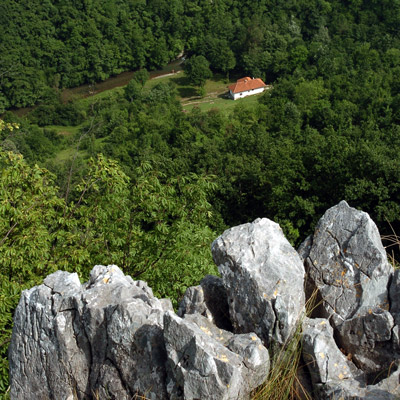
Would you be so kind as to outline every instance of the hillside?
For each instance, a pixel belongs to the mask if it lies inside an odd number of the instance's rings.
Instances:
[[[400,232],[400,30],[400,1],[334,0],[253,1],[215,0],[208,2],[193,0],[83,0],[72,2],[62,0],[30,1],[28,6],[14,0],[3,0],[0,6],[0,150],[0,292],[2,311],[0,322],[1,365],[0,392],[8,390],[7,351],[12,324],[12,316],[22,289],[38,284],[46,275],[58,269],[78,272],[83,280],[96,263],[115,263],[136,279],[148,279],[157,295],[171,297],[175,306],[187,287],[196,283],[205,273],[216,272],[209,255],[210,240],[226,228],[266,216],[280,224],[291,243],[298,246],[312,231],[320,214],[343,199],[370,214],[384,235]],[[164,67],[183,51],[187,59],[204,56],[213,76],[200,88],[187,81],[184,74],[149,80],[146,72]],[[243,76],[260,77],[273,88],[262,95],[234,102],[218,97],[229,82]],[[73,91],[82,84],[92,85],[125,71],[131,75],[127,85],[82,99]],[[35,106],[27,116],[17,117],[10,108]]]

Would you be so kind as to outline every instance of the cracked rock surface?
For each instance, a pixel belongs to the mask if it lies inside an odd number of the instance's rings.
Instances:
[[[393,324],[393,319],[389,312],[389,299],[388,286],[394,269],[389,263],[376,226],[367,213],[352,208],[343,200],[337,205],[329,209],[320,220],[312,237],[308,238],[299,250],[304,259],[308,276],[307,288],[309,292],[314,288],[318,289],[322,302],[321,316],[328,318],[338,336],[340,345],[364,371],[372,374],[380,371],[389,365],[393,357],[390,347]],[[371,319],[372,314],[376,317]]]
[[[14,326],[10,351],[11,399],[26,399],[27,393],[35,393],[35,399],[88,399],[95,395],[101,398],[130,399],[136,394],[146,394],[148,399],[167,399],[165,362],[167,358],[163,337],[163,314],[172,306],[155,298],[145,282],[134,281],[115,266],[97,266],[92,270],[88,284],[81,285],[77,275],[59,271],[47,277],[42,285],[23,292],[14,317]]]
[[[304,310],[305,298],[303,287],[304,281],[304,267],[298,254],[284,236],[280,226],[269,219],[263,218],[247,224],[242,225],[229,229],[213,242],[212,247],[213,258],[218,267],[227,293],[230,316],[235,332],[240,333],[255,332],[264,342],[268,346],[273,341],[282,345],[290,338],[294,331],[298,321]]]
[[[313,385],[319,394],[320,398],[330,398],[329,395],[342,396],[348,397],[359,395],[363,384],[363,376],[338,348],[333,338],[333,330],[327,319],[319,318],[313,319],[305,318],[303,325],[303,356],[310,372]]]
[[[199,314],[189,314],[183,319],[170,312],[165,314],[164,321],[164,335],[168,357],[170,381],[168,385],[170,398],[176,400],[181,399],[194,400],[198,399],[225,400],[248,399],[251,391],[264,382],[268,374],[269,368],[269,356],[268,351],[262,344],[260,339],[253,333],[236,335],[218,328],[205,317]]]
[[[396,370],[397,365],[393,365],[394,373],[388,374],[389,376],[374,385],[367,385],[367,375],[362,370],[357,368],[352,361],[341,352],[336,343],[333,336],[333,330],[327,319],[321,318],[305,318],[303,322],[303,356],[308,369],[310,372],[316,399],[371,400],[394,400],[399,398],[400,394],[400,382],[399,380],[400,370]]]
[[[10,356],[11,398],[25,400],[28,393],[34,393],[35,399],[90,399],[94,398],[131,400],[137,396],[152,400],[175,399],[247,399],[251,391],[266,380],[269,369],[269,353],[255,333],[236,335],[220,328],[200,313],[187,314],[183,320],[175,314],[170,301],[157,299],[144,281],[134,281],[116,266],[94,266],[88,282],[82,285],[76,274],[59,271],[48,276],[41,285],[23,292],[15,314]],[[215,277],[208,277],[202,283],[208,295],[215,294],[214,300],[209,299],[209,306],[218,316],[215,303],[221,302],[221,282]]]

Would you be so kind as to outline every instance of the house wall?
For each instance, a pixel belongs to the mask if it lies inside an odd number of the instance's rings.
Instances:
[[[261,87],[263,88],[260,88],[248,91],[237,93],[233,94],[231,90],[230,92],[230,96],[235,100],[248,96],[257,94],[262,93],[265,89],[265,87]]]

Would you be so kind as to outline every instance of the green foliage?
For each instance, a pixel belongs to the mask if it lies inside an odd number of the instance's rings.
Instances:
[[[136,71],[133,77],[133,80],[137,81],[143,87],[150,77],[150,76],[149,72],[145,69],[141,69],[137,71]]]
[[[6,355],[12,326],[12,314],[18,302],[21,290],[37,283],[46,275],[54,271],[56,267],[51,262],[52,245],[54,238],[54,230],[57,213],[63,202],[56,196],[57,190],[52,185],[52,176],[36,165],[30,168],[19,154],[0,152],[0,171],[1,175],[0,186],[0,293],[1,300],[0,339],[2,360],[0,366],[1,370],[0,379],[0,389],[3,393],[8,384]]]
[[[211,63],[212,67],[216,69],[226,73],[231,70],[236,66],[236,60],[235,55],[231,48],[226,40],[220,40],[212,38],[207,38],[208,48],[206,54]]]
[[[207,273],[216,273],[209,253],[209,245],[215,234],[208,226],[212,215],[208,197],[215,186],[209,179],[191,174],[169,179],[146,162],[136,169],[132,180],[120,169],[117,163],[101,155],[90,161],[87,174],[77,186],[73,188],[70,203],[57,196],[58,190],[54,185],[52,175],[36,165],[30,167],[19,154],[0,152],[0,266],[0,296],[1,302],[0,339],[2,359],[1,363],[0,388],[5,389],[7,385],[6,350],[8,346],[12,324],[12,316],[22,289],[38,284],[48,274],[58,269],[78,272],[82,279],[87,279],[91,268],[96,264],[116,264],[135,278],[145,278],[158,295],[171,297],[175,305],[187,287],[197,283]]]
[[[140,69],[134,73],[133,77],[126,87],[124,88],[125,98],[131,102],[137,100],[141,98],[142,92],[143,87],[149,78],[150,76],[149,72],[145,69]]]
[[[2,32],[0,43],[0,86],[2,90],[0,94],[0,108],[14,106],[21,107],[34,104],[48,98],[50,88],[71,87],[102,80],[125,70],[133,70],[145,67],[157,68],[164,65],[179,54],[183,47],[181,43],[184,28],[179,22],[182,6],[179,1],[174,8],[169,3],[161,2],[158,7],[147,7],[144,1],[133,2],[110,0],[105,1],[95,0],[87,4],[54,4],[50,2],[31,1],[29,7],[14,0],[7,0],[1,4],[3,11],[0,21]],[[160,9],[169,9],[161,14]]]
[[[95,0],[83,5],[79,3],[56,5],[51,2],[30,1],[29,6],[12,0],[5,0],[2,5],[4,10],[0,22],[3,30],[0,45],[0,111],[13,106],[19,107],[41,102],[54,101],[55,90],[103,80],[122,71],[161,67],[184,50],[195,56],[204,56],[210,61],[212,69],[227,73],[235,68],[243,74],[257,76],[271,81],[294,74],[311,78],[321,75],[328,77],[335,73],[347,73],[354,69],[376,69],[397,64],[396,52],[399,48],[397,5],[385,2],[378,6],[376,2],[351,2],[345,4],[336,0],[307,2],[303,0],[276,4],[270,0],[263,2],[233,2],[229,0],[200,4],[190,1],[175,0],[167,2],[163,0],[149,2],[137,1]]]
[[[4,275],[0,274],[0,316],[1,314],[0,323],[0,399],[6,398],[5,394],[8,390],[9,383],[8,380],[8,361],[7,354],[12,328],[12,323],[13,311],[17,306],[21,293],[22,289],[28,288],[29,286],[34,284],[36,282],[31,282],[21,285],[17,282],[8,280]]]
[[[29,115],[29,120],[33,123],[42,126],[55,125],[76,126],[80,124],[84,121],[85,117],[84,113],[79,107],[77,103],[70,102],[65,104],[62,103],[57,100],[56,102],[52,102],[48,104],[42,104],[36,107]]]
[[[192,85],[203,87],[207,79],[211,78],[212,74],[209,68],[209,63],[204,56],[194,56],[189,59],[185,61],[184,66],[185,73],[190,83],[194,84]]]
[[[198,282],[206,274],[216,274],[216,269],[211,259],[210,244],[216,235],[209,227],[212,216],[211,206],[207,199],[210,192],[215,189],[215,185],[209,179],[191,174],[174,178],[168,178],[164,175],[152,170],[149,164],[144,164],[135,171],[135,183],[132,195],[132,218],[138,221],[134,233],[140,239],[135,246],[131,246],[129,250],[136,257],[129,257],[133,263],[126,267],[134,277],[144,272],[143,278],[149,282],[157,295],[163,297],[167,296],[172,298],[176,307],[176,301],[193,282]]]
[[[140,98],[142,94],[142,87],[143,85],[141,83],[134,79],[132,79],[124,89],[124,92],[125,98],[131,102]]]
[[[175,87],[173,83],[169,83],[161,82],[155,86],[146,94],[145,101],[148,105],[156,105],[158,104],[171,105],[172,100],[175,98]]]
[[[52,187],[52,178],[50,174],[36,165],[32,168],[28,168],[22,157],[13,153],[0,153],[0,167],[1,175],[0,196],[1,200],[0,207],[1,218],[0,223],[0,256],[3,275],[18,282],[33,280],[38,276],[42,276],[52,271],[47,261],[53,238],[52,230],[56,219],[57,209],[63,204],[57,196],[57,189]]]

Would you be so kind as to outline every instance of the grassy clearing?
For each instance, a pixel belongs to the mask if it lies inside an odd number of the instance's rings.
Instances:
[[[228,97],[228,86],[236,81],[237,77],[227,80],[222,74],[215,74],[213,78],[207,81],[204,87],[205,91],[205,96],[198,96],[198,89],[190,84],[185,76],[184,70],[174,70],[172,65],[162,71],[165,75],[160,76],[156,75],[146,82],[144,90],[150,90],[161,82],[171,82],[175,84],[178,98],[182,105],[184,111],[189,111],[194,108],[198,108],[202,111],[206,112],[212,109],[218,109],[226,113],[231,113],[237,104],[248,105],[255,105],[262,94],[250,96],[234,101]],[[118,83],[125,84],[122,86],[112,87],[112,78],[107,82],[102,82],[110,88],[96,91],[95,87],[91,89],[88,85],[78,88],[74,95],[77,103],[84,109],[89,109],[91,105],[106,98],[115,98],[115,100],[123,96],[124,87],[129,81],[133,74],[128,75],[121,74],[118,78]],[[60,126],[49,126],[48,128],[53,128],[60,134],[66,135],[74,133],[78,131],[80,127]],[[85,96],[83,91],[92,90],[92,94]]]
[[[58,152],[54,158],[54,163],[56,164],[60,164],[64,163],[69,160],[72,159],[74,154],[76,150],[76,148],[75,146],[71,146]],[[81,151],[77,154],[82,155],[83,155],[84,152]]]
[[[211,79],[207,81],[204,88],[206,93],[203,97],[199,97],[197,88],[190,85],[183,72],[183,71],[176,74],[165,76],[150,80],[145,84],[145,89],[150,89],[160,82],[171,82],[175,83],[179,100],[181,101],[183,109],[186,111],[190,111],[194,108],[198,108],[202,111],[206,112],[212,109],[218,109],[226,113],[230,112],[239,104],[249,105],[256,104],[261,95],[257,95],[246,97],[240,100],[234,101],[228,97],[228,86],[236,81],[236,77],[228,81],[222,75],[217,74]]]
[[[61,164],[76,157],[82,159],[89,159],[90,155],[86,148],[82,149],[82,144],[81,142],[79,148],[77,151],[78,143],[79,139],[77,137],[76,140],[71,140],[67,147],[59,151],[54,158],[55,164]],[[95,138],[93,144],[95,149],[101,150],[102,144],[106,138]]]
[[[77,102],[80,106],[88,110],[90,106],[103,99],[108,98],[113,98],[118,99],[118,98],[123,96],[123,87],[116,87],[106,91],[100,92],[93,95],[89,97],[79,99]]]
[[[183,104],[183,109],[189,111],[194,108],[198,108],[202,111],[208,111],[211,109],[218,109],[223,112],[229,113],[239,104],[243,105],[247,105],[256,104],[260,96],[261,95],[256,95],[243,98],[235,101],[231,99],[224,95],[218,95],[216,96],[212,95],[208,95],[201,99],[191,101]]]
[[[50,125],[45,127],[45,129],[51,130],[55,130],[57,134],[64,136],[72,136],[72,135],[77,133],[81,127],[81,125],[77,126],[67,126],[53,125]]]
[[[107,93],[114,89],[121,88],[127,85],[134,75],[135,71],[126,71],[114,76],[113,76],[101,82],[91,84],[87,84],[74,88],[63,90],[62,97],[62,101],[66,102],[68,101],[97,96],[104,92]],[[182,68],[180,59],[172,62],[162,69],[150,72],[150,77],[153,78],[163,74],[170,73],[174,71],[180,71]]]
[[[213,78],[207,81],[205,85],[205,95],[201,97],[198,94],[198,89],[190,84],[182,70],[175,70],[172,74],[173,66],[170,66],[168,71],[162,71],[165,73],[172,72],[162,76],[153,76],[153,78],[146,82],[144,90],[148,91],[161,82],[171,82],[176,85],[177,95],[185,112],[191,111],[192,109],[197,108],[204,112],[206,112],[212,109],[217,109],[227,114],[231,113],[237,105],[249,105],[256,104],[261,95],[249,96],[239,100],[234,101],[228,97],[228,86],[237,80],[237,76],[228,81],[225,77],[220,74],[215,74]],[[103,90],[86,97],[76,91],[74,95],[79,106],[83,109],[89,110],[92,105],[106,98],[117,100],[123,96],[124,86],[118,86]],[[53,129],[60,135],[71,137],[78,133],[81,126],[58,126],[53,125],[44,127],[47,129]],[[76,150],[76,144],[72,144],[58,153],[55,158],[55,163],[61,163],[71,158]],[[125,82],[122,80],[127,80],[127,76],[119,76],[118,83]],[[86,151],[79,151],[79,156],[85,156]],[[90,87],[85,88],[79,88],[80,91],[88,89]],[[99,139],[96,139],[96,145],[100,144]],[[106,84],[112,85],[111,81]]]

